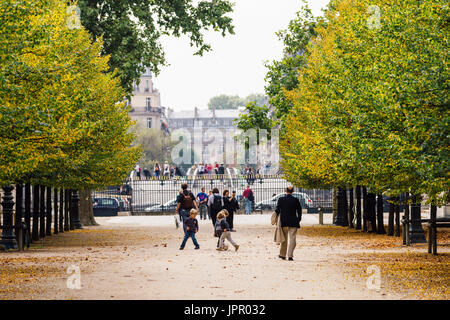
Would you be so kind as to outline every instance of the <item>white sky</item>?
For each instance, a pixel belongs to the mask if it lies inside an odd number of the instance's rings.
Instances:
[[[220,33],[207,33],[206,39],[212,46],[212,52],[205,53],[203,57],[193,56],[195,50],[191,48],[186,37],[181,38],[165,37],[162,42],[170,66],[162,68],[160,75],[154,79],[154,86],[160,90],[162,106],[172,108],[178,111],[192,109],[197,106],[201,109],[205,109],[210,98],[218,94],[237,95],[244,97],[252,93],[264,93],[266,68],[263,61],[282,58],[282,44],[274,33],[286,28],[302,5],[302,0],[235,0],[234,12],[231,16],[235,27],[235,35],[228,35],[224,38]],[[309,5],[315,15],[321,15],[321,9],[327,4],[329,0],[308,0]]]

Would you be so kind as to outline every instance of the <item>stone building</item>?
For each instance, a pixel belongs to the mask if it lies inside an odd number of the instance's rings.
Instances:
[[[135,83],[133,86],[133,94],[129,103],[132,109],[129,114],[132,119],[137,121],[141,125],[146,128],[151,128],[160,129],[165,131],[168,130],[168,125],[165,113],[165,108],[161,106],[160,91],[154,87],[151,69],[147,67],[145,73],[141,76],[139,84]]]

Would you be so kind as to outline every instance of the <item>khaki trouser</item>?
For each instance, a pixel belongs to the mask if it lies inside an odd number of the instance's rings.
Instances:
[[[231,237],[231,232],[227,231],[226,231],[224,232],[223,232],[220,238],[219,243],[219,247],[222,248],[223,248],[225,240],[226,239],[234,246],[238,245],[237,244]]]
[[[286,257],[286,251],[288,251],[288,256],[289,258],[293,258],[293,253],[296,246],[296,235],[298,228],[294,227],[282,227],[282,231],[284,235],[285,241],[281,243],[280,252],[280,256],[285,257]],[[288,245],[288,234],[289,236],[289,248]]]

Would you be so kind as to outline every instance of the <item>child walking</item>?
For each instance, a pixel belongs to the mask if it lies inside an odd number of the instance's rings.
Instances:
[[[186,228],[186,230],[184,238],[179,250],[183,250],[185,246],[188,239],[189,238],[191,238],[195,246],[196,250],[200,248],[195,236],[199,229],[198,224],[198,219],[197,221],[196,216],[199,212],[195,209],[191,209],[190,213],[190,217],[185,220],[184,224]]]
[[[215,250],[221,251],[224,251],[224,242],[226,238],[235,248],[236,252],[239,248],[239,246],[231,237],[230,227],[228,223],[225,218],[226,218],[224,212],[220,212],[217,217],[220,221],[220,225],[222,233],[220,237],[219,243],[219,247]],[[227,210],[222,210],[225,211]]]
[[[216,237],[218,237],[217,246],[217,248],[219,248],[220,240],[222,233],[223,233],[222,230],[221,226],[220,221],[227,218],[229,214],[227,210],[223,209],[225,210],[222,210],[218,213],[215,226],[214,235]],[[228,248],[225,244],[222,249],[227,250]],[[221,215],[221,218],[219,218],[219,215]],[[223,218],[222,217],[223,215]]]

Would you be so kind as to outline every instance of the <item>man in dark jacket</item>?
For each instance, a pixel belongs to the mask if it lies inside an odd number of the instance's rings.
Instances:
[[[281,244],[279,257],[284,260],[286,259],[286,251],[288,251],[288,256],[290,261],[293,261],[293,252],[295,248],[296,244],[296,235],[297,231],[300,227],[301,216],[302,214],[302,208],[299,200],[293,196],[294,189],[295,188],[291,186],[286,189],[286,195],[278,199],[276,211],[277,214],[280,215],[280,220],[282,232],[284,236],[284,240]],[[288,245],[288,235],[289,237],[289,248]]]

